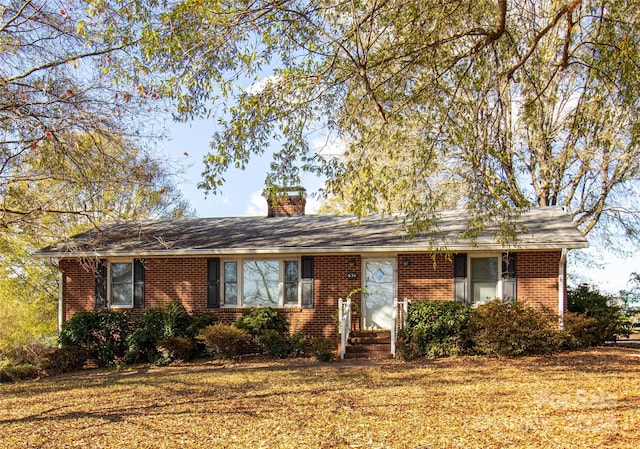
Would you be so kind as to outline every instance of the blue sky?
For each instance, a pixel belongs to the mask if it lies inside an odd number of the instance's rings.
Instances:
[[[171,138],[163,143],[162,148],[170,160],[177,160],[186,168],[180,188],[200,217],[215,216],[266,216],[266,200],[260,195],[271,158],[271,154],[267,153],[261,158],[252,159],[245,171],[231,168],[225,177],[226,181],[222,188],[222,194],[204,196],[206,192],[196,187],[202,178],[201,174],[204,168],[202,160],[209,150],[209,142],[214,130],[214,120],[194,122],[190,124],[172,124],[171,129]],[[612,254],[601,248],[589,248],[589,252],[594,255],[594,259],[604,264],[602,268],[570,265],[568,274],[573,275],[573,282],[588,281],[598,285],[602,292],[616,293],[626,287],[631,272],[640,272],[640,254],[627,258]],[[321,187],[321,180],[310,175],[302,181],[310,195]],[[317,212],[318,203],[310,196],[307,203],[307,213]]]
[[[214,120],[195,122],[191,124],[174,124],[171,128],[171,139],[163,143],[163,148],[170,160],[178,160],[186,169],[180,189],[200,217],[215,216],[257,216],[266,215],[267,207],[266,201],[261,195],[271,157],[268,152],[260,158],[252,159],[244,171],[233,168],[229,170],[225,176],[226,181],[219,194],[205,196],[205,191],[197,188],[197,184],[202,180],[202,172],[204,168],[203,157],[209,152],[209,143],[214,130]],[[317,211],[318,203],[311,196],[321,185],[321,180],[309,174],[304,180],[303,184],[309,196],[307,203],[307,213],[313,213]]]

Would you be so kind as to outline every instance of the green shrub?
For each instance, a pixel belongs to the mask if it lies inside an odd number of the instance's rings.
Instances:
[[[506,356],[518,356],[538,354],[545,354],[557,351],[559,347],[557,332],[548,316],[539,311],[518,302],[504,302],[497,300],[479,306],[472,310],[469,321],[469,333],[474,350],[482,354]]]
[[[398,334],[398,344],[397,351],[398,357],[404,360],[410,360],[420,356],[437,357],[443,357],[458,354],[468,346],[467,331],[471,307],[463,303],[451,301],[426,301],[412,303],[409,308],[406,325]]]
[[[268,330],[273,330],[283,335],[287,335],[289,326],[286,315],[278,309],[270,308],[257,307],[255,308],[247,309],[243,314],[233,325],[239,329],[244,330],[255,337],[261,335]]]
[[[21,364],[19,365],[10,365],[3,367],[0,371],[0,382],[6,382],[37,378],[41,372],[37,366],[30,364]]]
[[[127,352],[124,360],[128,363],[152,362],[158,357],[157,344],[161,337],[153,328],[143,326],[134,330],[127,340]]]
[[[568,312],[564,314],[564,328],[558,332],[559,338],[559,345],[562,349],[566,349],[570,350],[593,346],[597,344],[594,334],[594,329],[597,325],[596,319],[582,314]]]
[[[334,344],[332,340],[328,338],[324,337],[314,337],[309,339],[308,344],[309,350],[308,348],[309,355],[319,361],[328,362],[333,361],[335,357]]]
[[[222,324],[216,324],[203,328],[196,338],[204,343],[207,352],[217,358],[231,358],[241,353],[243,349],[247,346],[250,340],[250,335],[245,331],[236,327]]]
[[[271,329],[267,329],[255,338],[258,347],[268,354],[280,358],[284,358],[289,356],[291,352],[291,348],[290,341],[285,337],[275,330]]]
[[[157,345],[157,349],[164,359],[171,362],[176,361],[189,361],[194,357],[196,350],[194,342],[190,339],[183,337],[169,337],[159,341]]]
[[[79,346],[64,346],[49,353],[43,365],[43,370],[49,375],[56,375],[76,371],[82,369],[90,354],[86,348]]]
[[[289,356],[294,357],[302,357],[306,355],[309,349],[309,341],[302,332],[298,331],[292,334],[289,338]]]
[[[205,327],[218,321],[218,317],[210,313],[198,314],[192,317],[180,304],[173,302],[166,306],[147,309],[144,313],[136,318],[134,325],[135,329],[127,340],[128,351],[125,358],[126,363],[145,362],[155,362],[159,356],[158,347],[158,341],[172,337],[183,337],[192,339]]]
[[[631,321],[625,316],[623,308],[612,304],[612,297],[603,294],[597,289],[585,284],[580,285],[567,291],[567,305],[568,311],[589,318],[589,320],[582,320],[575,336],[582,346],[600,345],[607,341],[615,340],[620,336],[629,336],[631,332]],[[571,326],[571,317],[568,324]],[[568,327],[565,322],[565,329]]]
[[[219,317],[212,313],[201,313],[193,315],[190,323],[185,330],[184,336],[192,339],[196,337],[200,332],[204,328],[211,325],[215,324],[219,322]]]
[[[174,301],[159,309],[162,319],[162,338],[177,337],[187,336],[187,330],[192,323],[192,318],[183,306]]]
[[[119,358],[124,356],[127,346],[126,342],[132,330],[133,323],[129,311],[118,311],[106,309],[100,311],[76,313],[72,318],[63,324],[59,340],[62,346],[81,346],[88,350],[91,356],[96,359],[100,366],[105,366],[117,363]]]

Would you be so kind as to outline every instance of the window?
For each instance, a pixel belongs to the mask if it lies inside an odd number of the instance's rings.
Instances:
[[[298,305],[298,283],[299,279],[298,266],[298,261],[284,261],[284,304],[286,305],[293,306]]]
[[[454,269],[454,300],[477,305],[499,298],[510,300],[516,300],[516,253],[505,253],[494,254],[456,254],[453,261]]]
[[[276,260],[252,260],[252,261],[242,261],[243,290],[242,293],[242,304],[246,306],[262,306],[271,307],[280,305],[280,295],[279,291],[280,283],[280,262]]]
[[[95,274],[95,309],[108,307],[113,308],[144,308],[144,286],[145,270],[143,261],[138,259],[133,260],[117,260],[113,261],[103,260],[96,261]]]
[[[265,260],[236,260],[223,262],[223,305],[228,306],[253,307],[313,307],[313,289],[309,287],[310,278],[301,278],[300,260],[263,259]],[[305,263],[305,276],[312,277],[312,262],[309,266],[309,258],[303,258]]]
[[[115,308],[124,307],[133,307],[133,264],[129,262],[127,263],[119,262],[110,264],[110,287],[109,302],[110,306]]]
[[[471,302],[474,304],[482,304],[494,300],[500,296],[498,287],[499,271],[498,257],[471,257],[471,273],[470,280]]]
[[[224,262],[224,301],[226,305],[238,305],[238,292],[237,269],[237,262]]]

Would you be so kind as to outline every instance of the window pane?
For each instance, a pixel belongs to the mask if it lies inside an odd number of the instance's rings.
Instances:
[[[131,263],[115,263],[111,265],[111,296],[110,304],[113,306],[133,306],[133,271]]]
[[[113,283],[131,282],[132,276],[132,263],[115,263],[111,265],[111,278]]]
[[[298,282],[294,283],[285,283],[285,296],[284,301],[285,305],[298,305]]]
[[[471,283],[472,303],[479,304],[497,299],[498,294],[497,290],[498,274],[498,257],[492,257],[488,258],[471,258]]]
[[[237,282],[237,262],[225,262],[224,265],[224,282]]]
[[[223,303],[226,305],[238,305],[237,282],[237,262],[233,261],[224,262],[224,294]]]
[[[298,282],[298,262],[296,261],[285,261],[285,282]]]
[[[279,305],[279,261],[266,260],[260,261],[247,261],[243,263],[243,305],[248,306],[275,306]]]
[[[237,283],[225,283],[224,290],[224,305],[238,305],[237,298]]]
[[[473,288],[473,300],[474,304],[480,304],[494,300],[497,298],[497,286],[496,282],[473,282],[472,286]]]
[[[111,293],[112,293],[111,302],[111,306],[132,306],[133,286],[130,284],[112,284]]]
[[[495,257],[491,258],[471,258],[472,269],[472,273],[471,275],[473,280],[487,280],[485,281],[494,280],[497,282],[498,278],[498,258]]]
[[[284,287],[284,305],[298,305],[298,261],[285,261],[284,264],[285,269],[284,278],[285,282]]]

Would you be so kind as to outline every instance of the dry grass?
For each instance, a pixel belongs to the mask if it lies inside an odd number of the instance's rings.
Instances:
[[[206,364],[115,372],[95,371],[64,377],[0,386],[0,448],[507,448],[636,448],[640,439],[640,350],[614,348],[557,355],[552,357],[506,360],[479,358],[458,358],[414,363],[322,364],[295,361],[233,365]]]

